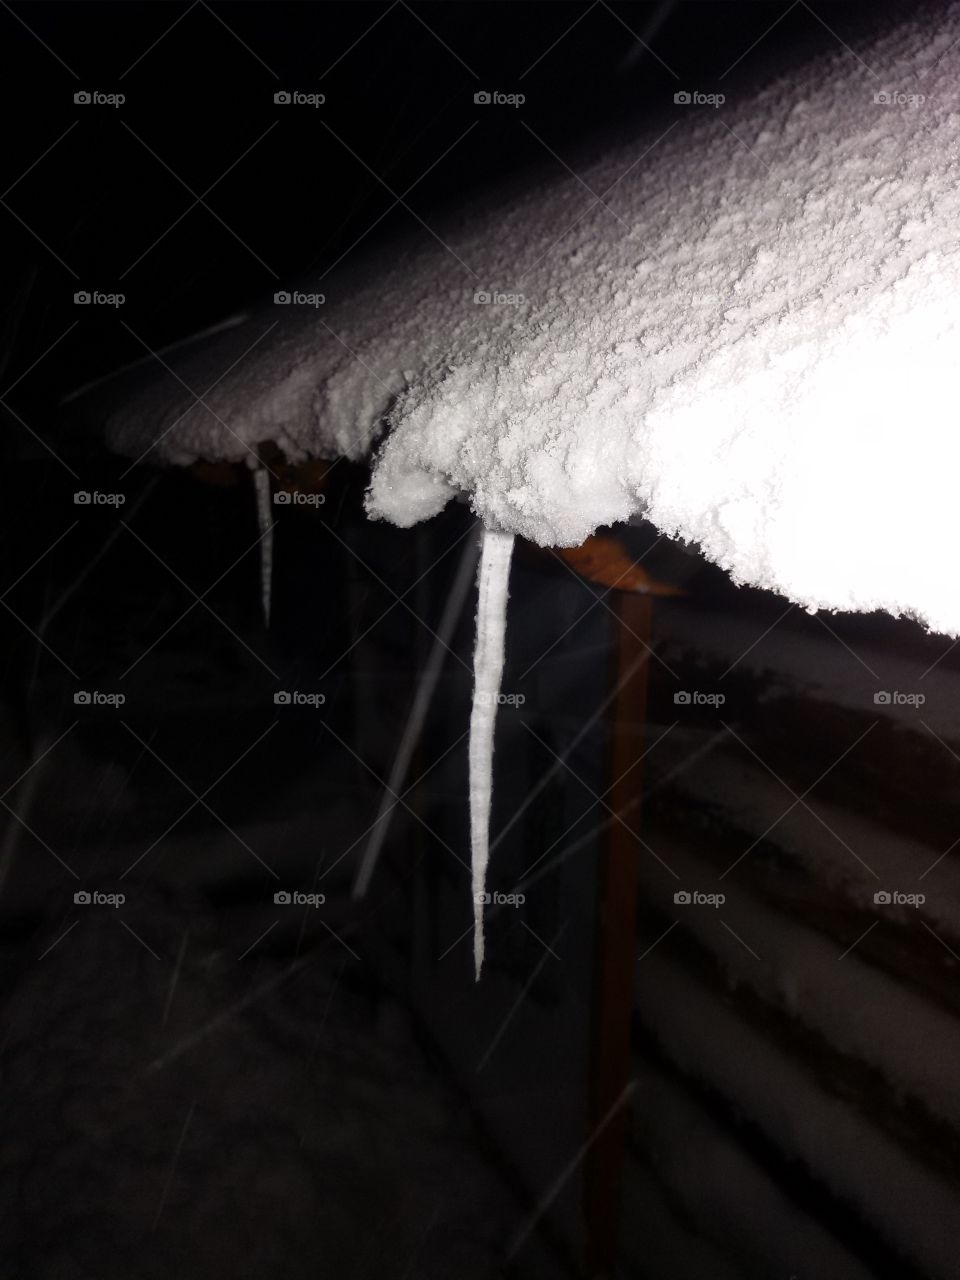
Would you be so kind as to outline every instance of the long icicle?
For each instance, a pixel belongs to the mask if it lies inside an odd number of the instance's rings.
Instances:
[[[484,930],[483,911],[486,875],[489,856],[489,827],[491,810],[494,734],[501,679],[503,670],[509,571],[514,539],[512,534],[484,529],[478,583],[477,631],[474,658],[474,693],[470,723],[469,774],[472,876],[474,910],[474,944],[475,976],[479,981],[484,955]]]
[[[273,558],[273,523],[271,507],[270,474],[266,467],[259,466],[253,473],[258,524],[260,536],[261,596],[265,626],[269,629],[271,608]]]

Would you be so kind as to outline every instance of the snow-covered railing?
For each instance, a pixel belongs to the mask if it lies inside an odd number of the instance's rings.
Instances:
[[[401,248],[340,266],[319,291],[311,280],[233,327],[167,353],[154,376],[135,369],[107,390],[106,433],[113,448],[134,458],[185,464],[199,458],[250,460],[269,442],[288,459],[373,456],[367,512],[404,528],[435,514],[453,497],[467,497],[494,541],[518,534],[542,545],[575,545],[599,527],[643,514],[663,532],[692,541],[739,582],[768,587],[807,607],[909,614],[945,634],[960,633],[960,589],[927,552],[952,538],[958,433],[944,428],[954,402],[960,326],[960,140],[954,90],[960,70],[960,6],[951,5],[936,24],[909,20],[855,53],[843,46],[740,103],[636,128],[576,159],[577,183],[562,175],[498,195]],[[474,863],[482,871],[484,808],[493,739],[492,722],[474,706]],[[477,652],[483,658],[500,628],[485,606]],[[478,693],[488,692],[496,655],[478,676]],[[506,601],[505,581],[489,600]]]

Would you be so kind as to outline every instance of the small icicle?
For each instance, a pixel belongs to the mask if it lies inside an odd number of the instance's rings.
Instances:
[[[271,604],[273,556],[273,523],[271,507],[270,472],[260,465],[253,473],[258,523],[260,536],[261,596],[265,625],[269,629]]]
[[[514,541],[514,535],[485,529],[482,538],[482,550],[478,581],[477,631],[474,658],[474,693],[470,725],[469,772],[475,975],[479,981],[484,955],[483,902],[489,853],[489,826],[491,809],[494,732],[503,666],[509,570]]]

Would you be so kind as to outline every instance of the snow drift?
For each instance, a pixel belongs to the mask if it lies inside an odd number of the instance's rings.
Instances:
[[[470,753],[477,966],[483,955],[482,911],[496,694],[499,688],[510,545],[516,533],[542,545],[576,545],[601,526],[642,514],[664,532],[695,543],[738,582],[773,589],[806,607],[910,614],[937,631],[960,635],[960,587],[933,550],[951,537],[959,445],[951,423],[960,337],[960,115],[955,108],[960,64],[960,5],[953,4],[932,31],[920,16],[855,53],[844,46],[744,101],[700,106],[681,94],[672,117],[600,148],[559,175],[493,197],[458,218],[419,228],[408,245],[339,266],[210,341],[178,348],[153,382],[135,371],[121,381],[132,393],[108,418],[108,439],[122,453],[186,464],[196,458],[249,459],[269,440],[294,461],[310,456],[374,457],[367,509],[404,528],[435,514],[454,496],[467,496],[486,528]]]
[[[774,589],[808,607],[905,612],[948,634],[960,633],[960,591],[932,561],[930,546],[947,538],[958,445],[950,428],[960,316],[960,127],[955,88],[960,67],[960,8],[951,6],[933,31],[909,23],[854,54],[843,47],[743,103],[675,106],[673,116],[576,169],[501,198],[413,238],[409,247],[354,266],[359,249],[323,281],[324,304],[277,304],[203,348],[177,353],[169,365],[193,392],[164,372],[110,415],[108,437],[121,452],[185,463],[196,457],[238,458],[267,438],[293,458],[316,454],[361,457],[385,434],[373,467],[368,511],[404,526],[433,515],[455,494],[466,494],[486,525],[546,544],[577,544],[599,526],[642,513],[669,534],[693,541],[740,582]]]

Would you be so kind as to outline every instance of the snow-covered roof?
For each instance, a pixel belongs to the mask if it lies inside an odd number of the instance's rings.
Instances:
[[[435,514],[454,494],[466,494],[486,525],[546,544],[577,544],[598,527],[642,513],[663,531],[695,542],[738,581],[771,588],[809,607],[909,612],[940,632],[960,634],[960,587],[933,550],[951,535],[959,447],[953,425],[960,346],[960,7],[952,6],[935,26],[908,23],[854,52],[843,46],[743,102],[677,103],[660,122],[569,162],[577,177],[561,167],[458,217],[414,225],[409,243],[364,259],[358,247],[329,275],[297,286],[324,299],[270,305],[204,344],[179,348],[108,417],[108,440],[120,452],[183,464],[197,457],[242,458],[261,440],[274,440],[290,457],[374,454],[368,512],[405,526]]]

